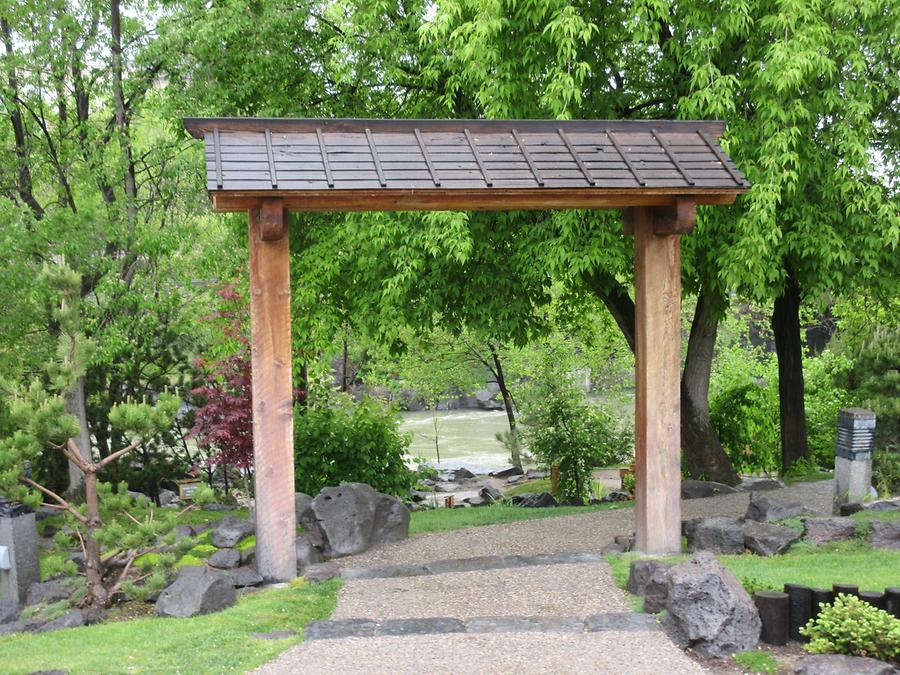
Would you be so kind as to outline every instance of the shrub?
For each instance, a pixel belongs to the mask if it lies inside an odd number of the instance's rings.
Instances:
[[[710,408],[711,421],[734,468],[738,473],[776,472],[781,464],[778,416],[777,388],[746,381],[724,390],[711,401]]]
[[[877,448],[873,456],[873,484],[880,495],[884,496],[900,494],[900,451],[887,448]]]
[[[855,597],[841,594],[837,597],[832,605],[823,607],[819,615],[799,631],[811,641],[804,648],[813,653],[831,653],[870,657],[889,662],[896,662],[900,656],[900,620],[887,613]]]
[[[294,440],[296,475],[296,490],[314,495],[323,487],[337,485],[343,482],[360,482],[369,484],[378,491],[399,495],[406,494],[414,481],[415,473],[406,467],[404,457],[410,442],[409,437],[400,433],[398,429],[399,420],[396,414],[376,399],[368,398],[356,403],[347,395],[320,387],[315,391],[310,391],[308,407],[296,410],[294,426]]]

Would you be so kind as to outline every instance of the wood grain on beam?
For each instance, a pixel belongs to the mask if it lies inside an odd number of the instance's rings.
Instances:
[[[258,572],[268,581],[286,581],[296,576],[293,431],[289,251],[289,238],[281,226],[282,237],[269,240],[264,238],[264,233],[274,234],[274,225],[265,223],[265,216],[283,222],[283,206],[271,201],[260,209],[249,210],[251,342],[253,432],[256,509],[256,559]]]
[[[636,384],[635,438],[636,490],[635,499],[636,549],[647,554],[678,554],[681,546],[680,460],[680,352],[681,334],[680,311],[681,281],[680,258],[680,236],[676,234],[660,236],[654,230],[654,223],[662,217],[652,208],[640,207],[633,210],[632,216],[635,235]]]
[[[285,226],[285,213],[283,200],[279,198],[266,197],[261,200],[259,226],[261,239],[268,242],[280,240],[286,233]]]
[[[422,188],[418,189],[382,189],[345,191],[333,190],[305,190],[293,192],[286,190],[212,192],[211,197],[217,211],[224,212],[244,211],[259,207],[264,197],[280,197],[286,211],[407,211],[430,210],[539,210],[581,208],[624,208],[636,206],[675,206],[680,199],[688,199],[697,204],[732,204],[740,192],[729,190],[689,192],[669,188],[617,189],[596,190],[559,188],[442,190]]]
[[[652,223],[652,229],[655,234],[661,236],[675,234],[686,234],[692,231],[696,221],[696,210],[697,202],[692,199],[677,199],[674,205],[660,208],[654,208],[651,215]],[[636,209],[632,208],[623,210],[623,232],[627,235],[634,235],[634,221]]]

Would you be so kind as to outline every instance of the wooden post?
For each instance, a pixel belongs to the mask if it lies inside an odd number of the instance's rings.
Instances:
[[[284,221],[284,209],[280,199],[263,199],[261,208],[249,210],[251,320],[251,349],[256,512],[256,563],[259,574],[268,581],[286,581],[296,576],[293,433],[290,295],[289,242]]]
[[[680,457],[680,352],[681,334],[680,311],[680,232],[689,230],[693,222],[693,208],[680,206],[675,208],[655,207],[635,207],[625,214],[626,227],[632,228],[635,236],[635,329],[636,345],[635,480],[636,549],[647,554],[678,554],[681,548]]]

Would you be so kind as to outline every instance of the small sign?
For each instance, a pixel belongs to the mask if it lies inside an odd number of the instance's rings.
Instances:
[[[187,479],[185,480],[177,481],[179,489],[179,498],[182,500],[190,500],[202,482],[200,479]]]

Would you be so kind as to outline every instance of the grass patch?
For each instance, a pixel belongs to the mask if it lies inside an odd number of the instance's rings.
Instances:
[[[604,504],[582,507],[570,506],[543,508],[525,508],[500,504],[474,508],[448,509],[437,509],[411,513],[410,534],[444,531],[468,527],[563,516],[632,507],[632,502],[612,502]]]
[[[780,669],[780,662],[766,652],[760,651],[748,651],[735,654],[733,658],[740,665],[754,673],[777,673]]]
[[[834,473],[816,469],[811,469],[807,471],[794,473],[789,472],[780,478],[787,486],[802,482],[810,482],[826,480],[834,478]]]
[[[298,632],[310,621],[327,618],[333,611],[340,582],[336,580],[314,585],[298,580],[288,588],[267,590],[241,597],[236,606],[222,612],[186,619],[147,618],[85,627],[44,634],[24,634],[0,637],[0,651],[3,655],[2,672],[13,675],[41,670],[61,669],[76,673],[122,672],[129,673],[207,673],[244,672],[265,662],[301,640],[300,635],[282,640],[261,640],[250,637],[250,633],[292,629]]]
[[[551,491],[551,482],[550,478],[544,478],[531,480],[513,487],[505,492],[504,496],[509,497],[529,493],[537,494]]]
[[[799,542],[786,554],[769,557],[758,556],[754,554],[732,555],[722,555],[716,556],[745,586],[749,585],[753,591],[767,589],[781,591],[785,583],[801,584],[816,588],[829,588],[836,583],[855,584],[862,590],[880,590],[897,584],[897,571],[900,567],[900,551],[872,549],[860,541],[847,541],[815,547]],[[630,562],[640,557],[638,554],[608,555],[615,583],[624,589],[627,581]],[[677,562],[685,557],[673,557],[667,559]]]

